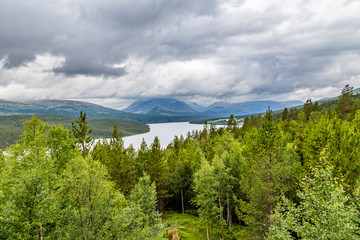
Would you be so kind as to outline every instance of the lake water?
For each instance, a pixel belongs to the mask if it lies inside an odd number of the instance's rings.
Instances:
[[[168,144],[172,142],[175,136],[180,137],[182,135],[185,139],[188,132],[192,132],[194,130],[203,130],[203,124],[191,124],[188,122],[179,122],[175,123],[169,123],[149,124],[150,130],[149,132],[142,134],[135,135],[126,137],[123,137],[124,145],[125,147],[129,147],[131,143],[137,151],[140,147],[143,137],[149,147],[153,142],[156,135],[158,137],[162,148],[166,148]]]

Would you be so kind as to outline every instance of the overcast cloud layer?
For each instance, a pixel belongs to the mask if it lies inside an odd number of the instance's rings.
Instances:
[[[40,0],[0,0],[0,99],[12,100],[50,98],[83,100],[120,109],[139,99],[155,97],[175,97],[182,100],[189,100],[208,105],[215,101],[278,100],[305,100],[309,98],[317,99],[338,95],[346,83],[356,88],[360,86],[360,1],[342,0],[250,0],[246,1],[224,0],[62,0],[55,1]]]

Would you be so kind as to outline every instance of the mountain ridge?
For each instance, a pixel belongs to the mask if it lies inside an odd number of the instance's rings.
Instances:
[[[174,98],[153,98],[153,99],[137,101],[127,107],[127,108],[123,109],[123,111],[133,113],[144,114],[149,115],[165,113],[169,114],[172,112],[175,114],[181,113],[186,114],[194,114],[197,112],[193,109],[187,104]],[[162,108],[162,111],[158,111],[160,110],[159,108]],[[157,112],[156,109],[158,110]]]
[[[216,102],[212,104],[207,107],[194,103],[185,102],[172,98],[155,98],[153,99],[137,101],[122,110],[128,112],[155,116],[158,115],[165,115],[169,116],[184,115],[188,114],[193,115],[220,115],[241,114],[256,113],[263,112],[267,110],[268,106],[270,106],[272,110],[277,110],[282,109],[286,107],[291,107],[297,105],[303,104],[303,102],[298,100],[286,101],[275,101],[269,100],[255,101],[251,101],[236,103],[220,102]]]

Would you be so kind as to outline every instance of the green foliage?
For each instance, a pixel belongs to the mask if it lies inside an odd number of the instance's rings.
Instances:
[[[164,211],[162,214],[163,223],[167,230],[166,232],[172,229],[177,225],[179,232],[180,239],[187,240],[191,240],[206,239],[206,229],[203,223],[199,217],[188,213],[183,214],[172,211]],[[224,228],[224,232],[225,238],[223,239],[232,239],[229,232]],[[216,236],[217,232],[212,230],[211,236]],[[217,237],[212,238],[217,240]]]
[[[76,125],[73,121],[72,124],[72,132],[74,136],[75,140],[76,143],[80,144],[81,150],[83,157],[86,157],[89,153],[91,145],[93,138],[91,135],[92,129],[88,126],[86,113],[82,111],[80,111],[80,116],[76,118]]]
[[[235,127],[236,129],[237,124],[236,117],[235,119],[234,115],[231,114],[227,122],[228,129],[231,131],[234,131]]]
[[[142,133],[149,131],[149,127],[145,125],[130,121],[122,119],[110,118],[88,118],[88,122],[89,126],[93,129],[92,134],[96,138],[111,137],[113,130],[114,123],[115,125],[116,123],[119,129],[119,133],[123,136],[127,136]],[[11,145],[16,143],[20,138],[23,131],[23,123],[32,118],[32,115],[14,115],[12,116],[0,116],[0,148],[4,149]],[[74,117],[58,115],[37,115],[42,121],[47,122],[50,126],[55,125],[61,125],[68,130],[72,128],[71,122],[74,121]]]
[[[168,197],[170,196],[168,188],[169,182],[169,176],[168,167],[165,161],[165,158],[161,149],[160,144],[158,137],[155,137],[154,141],[151,146],[151,148],[148,153],[148,160],[145,164],[145,169],[147,173],[148,173],[150,177],[152,182],[154,182],[156,186],[157,198],[158,199],[157,206],[158,211],[161,212],[164,210],[166,203]]]
[[[249,238],[259,236],[263,237],[271,225],[270,218],[279,199],[281,193],[291,194],[293,187],[290,183],[295,183],[297,175],[293,173],[299,172],[300,163],[292,145],[286,143],[286,136],[279,130],[278,125],[274,122],[272,113],[268,111],[263,120],[262,125],[258,132],[255,128],[244,137],[245,146],[244,155],[247,162],[244,165],[244,172],[241,182],[241,188],[246,194],[246,198],[238,200],[240,203],[238,211],[239,217],[246,223],[247,227],[243,229],[242,236]]]
[[[340,96],[337,104],[335,108],[335,110],[341,119],[345,119],[351,112],[354,104],[355,104],[355,102],[352,95],[353,87],[351,87],[348,85],[346,85],[342,90],[341,96]]]
[[[135,159],[128,155],[126,149],[124,148],[122,139],[118,131],[117,125],[115,123],[112,136],[109,140],[104,139],[103,143],[98,142],[91,153],[92,158],[99,161],[106,166],[110,178],[116,185],[117,189],[121,190],[124,195],[128,196],[135,183],[137,178],[134,160]]]
[[[9,151],[5,161],[5,165],[1,173],[0,179],[0,189],[3,193],[3,197],[0,202],[0,215],[2,219],[0,226],[0,235],[5,239],[38,239],[38,236],[47,236],[51,233],[51,229],[47,229],[45,226],[51,223],[54,215],[54,202],[52,194],[54,189],[54,182],[56,178],[54,163],[47,153],[45,133],[47,125],[42,123],[38,118],[34,117],[24,124],[25,129],[20,144],[14,145]]]
[[[323,157],[321,164],[326,166],[319,166],[312,169],[312,176],[305,176],[300,183],[301,191],[297,191],[300,202],[297,206],[284,197],[282,204],[278,206],[276,212],[271,219],[273,224],[268,235],[267,239],[295,239],[295,235],[303,239],[359,239],[357,223],[357,212],[353,205],[349,201],[343,188],[340,181],[332,176],[332,167],[326,161]]]
[[[105,239],[148,239],[152,240],[161,239],[160,235],[163,228],[160,219],[160,215],[156,210],[156,195],[155,184],[151,184],[149,176],[147,175],[140,178],[138,183],[135,186],[130,195],[130,201],[127,207],[121,210],[120,214],[115,215],[112,221],[109,221],[107,225],[108,231]]]
[[[56,227],[55,236],[60,239],[100,239],[106,236],[108,222],[118,214],[121,209],[125,207],[125,200],[123,196],[114,189],[114,184],[106,178],[106,169],[97,162],[90,159],[86,159],[79,157],[70,161],[61,176],[61,180],[57,184],[56,198],[58,199],[59,207],[59,213],[56,219],[57,224]]]
[[[54,163],[58,171],[60,171],[65,168],[65,166],[69,160],[77,157],[78,153],[73,137],[70,130],[62,128],[64,127],[60,125],[58,126],[52,126],[48,132],[47,141],[47,145],[50,150],[50,155],[53,160],[54,158]]]
[[[207,232],[211,231],[212,227],[221,224],[220,214],[221,210],[216,202],[218,198],[218,193],[217,189],[218,187],[216,182],[216,178],[214,174],[214,167],[210,166],[208,162],[203,161],[201,169],[195,174],[194,185],[194,191],[196,195],[194,199],[195,204],[198,206],[198,211],[199,215],[202,220],[206,225],[206,230]],[[207,234],[208,238],[209,240],[209,234]]]
[[[360,119],[359,100],[357,95],[350,95],[355,102],[345,118],[335,110],[337,99],[327,105],[307,102],[302,110],[290,109],[275,116],[272,112],[245,119],[243,127],[228,131],[223,128],[217,129],[212,125],[204,125],[204,130],[188,133],[186,137],[175,137],[173,142],[165,149],[161,148],[157,137],[149,147],[144,140],[137,152],[133,147],[123,148],[121,125],[105,126],[111,139],[98,142],[86,158],[82,156],[69,129],[72,118],[66,127],[52,125],[55,120],[49,116],[51,127],[34,117],[23,125],[25,130],[17,144],[7,149],[5,154],[0,154],[0,239],[161,239],[167,237],[160,221],[160,210],[168,232],[177,224],[181,239],[201,239],[205,238],[236,239],[357,239],[359,228],[354,217],[359,214],[360,138]],[[108,124],[112,121],[98,120],[99,125]],[[89,118],[87,133],[93,125]],[[172,209],[183,213],[168,212],[164,209]],[[8,124],[18,127],[16,121]],[[326,161],[322,153],[326,148]]]
[[[74,141],[69,130],[64,129],[60,126],[53,126],[49,131],[47,125],[38,118],[34,117],[23,125],[25,130],[19,143],[9,148],[5,157],[1,152],[0,185],[0,239],[158,239],[161,229],[159,213],[148,211],[155,209],[156,201],[155,186],[150,184],[149,177],[144,177],[136,188],[129,204],[120,192],[115,189],[115,184],[107,178],[107,171],[100,163],[88,158],[84,159],[74,147]],[[133,226],[140,226],[139,231],[133,231]],[[140,199],[140,194],[144,195]]]
[[[150,178],[147,174],[139,179],[139,182],[135,186],[131,193],[130,198],[131,203],[135,205],[139,206],[144,217],[143,222],[144,226],[159,228],[160,223],[159,220],[159,214],[156,210],[156,204],[157,200],[156,195],[156,187],[154,183],[151,183]]]
[[[0,148],[0,173],[1,171],[5,166],[5,157],[2,150]]]

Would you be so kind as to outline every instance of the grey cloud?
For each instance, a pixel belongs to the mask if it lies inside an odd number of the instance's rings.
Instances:
[[[6,57],[5,62],[3,66],[5,69],[9,69],[19,67],[29,62],[31,62],[35,60],[35,56],[30,54],[19,54],[15,55],[13,54]]]
[[[195,96],[205,99],[217,99],[234,98],[238,96],[276,96],[301,89],[317,89],[329,85],[333,87],[341,87],[346,79],[350,79],[354,82],[358,81],[359,71],[354,66],[360,59],[360,18],[353,13],[347,16],[347,12],[360,8],[358,1],[347,1],[348,6],[339,6],[339,15],[334,9],[335,1],[329,1],[328,5],[332,12],[326,13],[326,7],[320,15],[316,9],[309,9],[308,5],[312,1],[301,1],[297,3],[284,2],[259,11],[243,7],[245,1],[229,0],[143,0],[133,1],[97,0],[53,1],[35,0],[29,1],[5,0],[0,2],[0,30],[2,34],[0,44],[0,59],[4,59],[1,71],[22,67],[35,60],[35,55],[48,54],[64,58],[63,65],[54,67],[48,77],[36,80],[38,85],[51,86],[48,82],[62,79],[74,79],[84,77],[110,78],[115,79],[112,85],[124,88],[115,96],[132,98],[162,95],[184,98]],[[191,74],[173,78],[176,69],[164,70],[168,62],[179,62],[186,63],[194,60],[205,61],[216,57],[216,72],[209,74],[202,68],[200,73],[196,75],[196,69],[183,69],[194,73],[198,79]],[[132,57],[146,60],[151,67],[140,66],[131,72],[126,65]],[[206,87],[204,82],[198,83],[199,79],[208,81],[212,86]],[[88,88],[88,96],[99,93]],[[105,93],[110,86],[106,85],[101,88]],[[120,68],[114,68],[113,64],[122,64]],[[166,81],[173,81],[173,84],[161,84]],[[288,12],[287,6],[296,10]],[[22,82],[14,77],[13,82]],[[159,70],[160,74],[151,75]],[[9,82],[8,78],[0,82]],[[340,70],[331,72],[333,68]],[[75,93],[81,97],[83,93]],[[74,95],[74,89],[69,95]]]
[[[118,77],[122,76],[126,74],[126,72],[124,68],[116,68],[108,66],[103,63],[99,62],[93,62],[86,60],[77,60],[69,58],[68,58],[63,66],[56,68],[53,69],[54,72],[58,74],[63,74],[69,76],[79,75],[92,76],[116,77]]]

